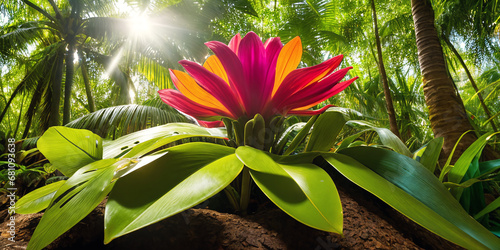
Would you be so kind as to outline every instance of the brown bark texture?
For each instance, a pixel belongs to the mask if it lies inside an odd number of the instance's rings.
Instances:
[[[478,87],[468,68],[463,59],[459,53],[448,38],[443,33],[443,39],[450,49],[455,55],[464,69],[469,80],[476,93],[482,107],[485,112],[487,117],[490,121],[490,123],[493,129],[493,131],[497,132],[498,130],[495,123],[493,119],[491,119],[492,115],[489,109],[485,103],[484,99]]]
[[[473,130],[458,92],[452,80],[448,74],[442,49],[434,24],[434,13],[431,4],[429,0],[413,0],[411,1],[418,53],[418,57],[423,80],[423,89],[426,103],[429,110],[429,117],[432,129],[435,137],[444,137],[444,141],[442,158],[447,158],[450,154],[459,137],[468,130]],[[454,163],[467,147],[477,139],[473,133],[467,133],[461,140],[453,156],[452,163]]]

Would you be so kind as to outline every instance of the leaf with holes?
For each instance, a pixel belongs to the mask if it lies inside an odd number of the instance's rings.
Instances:
[[[134,231],[183,211],[204,201],[222,190],[234,180],[242,170],[243,165],[234,154],[234,148],[208,143],[194,142],[184,144],[166,149],[167,153],[117,180],[106,205],[105,222],[105,243],[109,243],[113,239]]]
[[[65,175],[69,177],[80,168],[92,162],[102,159],[103,153],[102,138],[88,130],[80,129],[74,129],[61,126],[56,126],[48,129],[38,141],[37,146],[40,151],[53,165],[54,167]]]
[[[205,128],[193,124],[183,123],[172,123],[165,125],[159,126],[135,132],[111,141],[104,141],[104,158],[116,158],[128,154],[124,157],[132,157],[139,156],[159,147],[174,141],[186,138],[195,137],[208,137],[223,138],[227,136],[224,130],[217,128]]]
[[[94,209],[105,197],[108,194],[112,187],[111,181],[115,170],[117,166],[115,159],[107,159],[94,162],[80,169],[60,187],[43,216],[34,233],[28,245],[28,249],[42,249],[58,237],[75,225]]]

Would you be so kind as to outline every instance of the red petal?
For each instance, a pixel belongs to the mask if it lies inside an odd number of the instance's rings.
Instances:
[[[238,118],[233,116],[232,115],[217,109],[204,106],[196,103],[189,99],[183,95],[179,91],[170,89],[163,89],[158,92],[161,98],[165,103],[182,112],[198,119],[204,118],[224,116],[233,118],[234,120]]]
[[[266,69],[266,76],[265,80],[267,88],[269,88],[270,94],[265,102],[267,103],[271,99],[274,86],[275,82],[276,72],[277,63],[280,52],[282,50],[283,46],[279,37],[277,37],[268,39],[264,45],[266,49],[266,60],[267,64]]]
[[[331,107],[337,107],[334,105],[329,104],[322,108],[317,110],[292,110],[287,113],[287,114],[291,115],[304,116],[311,116],[319,114],[321,114]]]
[[[289,73],[283,81],[273,98],[274,102],[279,105],[279,103],[283,102],[298,91],[309,85],[314,82],[321,80],[321,78],[325,77],[333,71],[341,63],[343,56],[339,55],[324,62],[320,64],[310,67],[305,68],[297,69]]]
[[[241,62],[243,69],[244,77],[248,80],[244,90],[244,99],[250,101],[248,106],[246,107],[247,115],[252,116],[260,112],[263,106],[267,100],[270,92],[265,80],[267,70],[266,51],[260,37],[253,32],[249,32],[241,41],[238,52],[238,56]]]
[[[308,106],[312,105],[317,104],[325,100],[338,93],[347,87],[352,82],[358,78],[356,77],[344,82],[338,83],[346,74],[352,67],[341,69],[318,82],[312,84],[299,91],[280,104],[279,108],[280,107],[284,110],[289,110]]]
[[[204,127],[210,128],[219,127],[224,127],[224,123],[221,121],[209,121],[197,120],[198,124]]]
[[[237,93],[238,97],[246,110],[251,100],[246,99],[245,92],[246,88],[248,85],[243,73],[243,68],[241,63],[237,55],[226,45],[220,42],[215,41],[205,43],[215,54],[220,61],[224,68],[229,79],[231,88],[232,88],[234,93]]]
[[[239,103],[238,99],[234,94],[232,90],[223,79],[208,70],[200,65],[196,63],[185,60],[179,62],[185,69],[196,81],[199,85],[214,97],[235,116],[238,117],[243,114],[240,103]]]

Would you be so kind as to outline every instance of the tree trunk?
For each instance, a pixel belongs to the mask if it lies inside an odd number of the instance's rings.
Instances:
[[[434,24],[434,13],[431,4],[429,0],[411,0],[413,18],[414,22],[419,61],[422,77],[425,100],[429,110],[429,116],[433,132],[435,137],[444,137],[444,141],[442,159],[448,157],[459,137],[468,130],[473,130],[458,92],[452,80],[447,73],[445,62],[442,49]],[[453,156],[452,163],[465,151],[465,149],[477,139],[473,133],[468,133],[461,140]]]
[[[56,70],[55,75],[52,82],[52,92],[49,122],[48,126],[60,126],[59,119],[59,112],[60,100],[62,88],[62,84],[64,55],[64,51],[62,49],[57,56],[56,63]]]
[[[383,61],[381,45],[378,30],[377,18],[374,0],[371,0],[371,4],[375,36],[376,40],[377,51],[378,57],[378,66],[383,85],[385,99],[386,101],[386,106],[389,117],[390,128],[393,133],[400,138],[401,138],[398,127],[393,104],[391,94],[388,83],[387,75],[385,69]]]
[[[75,50],[74,45],[70,44],[69,47],[66,57],[66,68],[65,91],[64,100],[63,121],[63,125],[68,124],[71,118],[71,94],[73,82],[74,70],[74,62],[73,64]]]
[[[82,54],[81,63],[81,68],[83,79],[85,86],[86,93],[88,102],[89,112],[95,112],[95,103],[92,95],[90,83],[85,58]]]
[[[477,95],[481,105],[485,112],[487,116],[494,131],[495,132],[499,131],[498,130],[495,123],[493,119],[491,119],[492,115],[489,109],[485,103],[482,94],[480,93],[476,83],[464,61],[456,49],[448,38],[443,33],[442,37],[445,42],[458,59],[465,71],[467,76]]]
[[[16,127],[13,134],[12,133],[12,137],[13,135],[15,138],[17,133],[21,122],[22,114],[23,109],[26,97],[26,92],[23,96],[22,102],[20,107],[19,114],[16,125]]]

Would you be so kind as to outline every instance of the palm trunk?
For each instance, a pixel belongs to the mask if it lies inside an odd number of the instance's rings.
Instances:
[[[400,138],[401,138],[398,127],[394,108],[390,90],[389,88],[387,76],[384,65],[383,61],[381,45],[378,31],[378,27],[377,18],[374,0],[371,0],[371,5],[373,16],[374,31],[376,40],[378,59],[378,64],[380,75],[382,79],[384,94],[386,102],[386,106],[389,117],[390,128],[392,132]]]
[[[484,99],[477,86],[477,85],[470,72],[464,61],[456,49],[447,37],[443,34],[442,38],[458,59],[465,71],[467,76],[477,95],[481,105],[485,112],[487,116],[494,131],[497,132],[498,130],[495,123],[493,119],[491,119],[492,115],[489,109],[486,105],[484,101]]]
[[[451,78],[448,76],[442,49],[434,24],[434,13],[431,4],[429,0],[413,0],[411,1],[418,53],[418,57],[423,81],[423,89],[426,103],[428,107],[431,126],[435,137],[444,137],[444,141],[442,159],[449,156],[455,144],[460,136],[467,131],[473,129],[469,121],[463,104]],[[473,133],[469,133],[462,138],[456,150],[452,162],[454,162],[476,138]]]
[[[81,65],[81,69],[86,92],[89,110],[90,113],[95,112],[95,103],[92,95],[90,83],[88,74],[86,62],[84,57],[82,55],[81,61],[82,59]]]
[[[64,100],[63,121],[63,125],[68,124],[71,118],[71,94],[73,82],[74,70],[74,62],[73,64],[75,50],[74,45],[70,44],[69,47],[66,57],[66,68],[65,91]]]
[[[19,93],[20,93],[21,88],[18,86],[14,91],[7,102],[1,114],[0,115],[0,122],[4,121],[3,120],[3,119],[7,113],[8,110],[13,100],[17,95]]]
[[[26,92],[23,96],[22,102],[20,107],[19,114],[16,125],[16,127],[13,134],[11,135],[15,137],[17,133],[21,122],[22,114],[23,109],[26,97]]]
[[[57,57],[56,62],[56,66],[55,75],[52,82],[52,98],[51,105],[50,109],[49,126],[56,126],[60,125],[59,120],[59,112],[60,100],[62,88],[62,84],[63,70],[64,52],[61,51]]]

